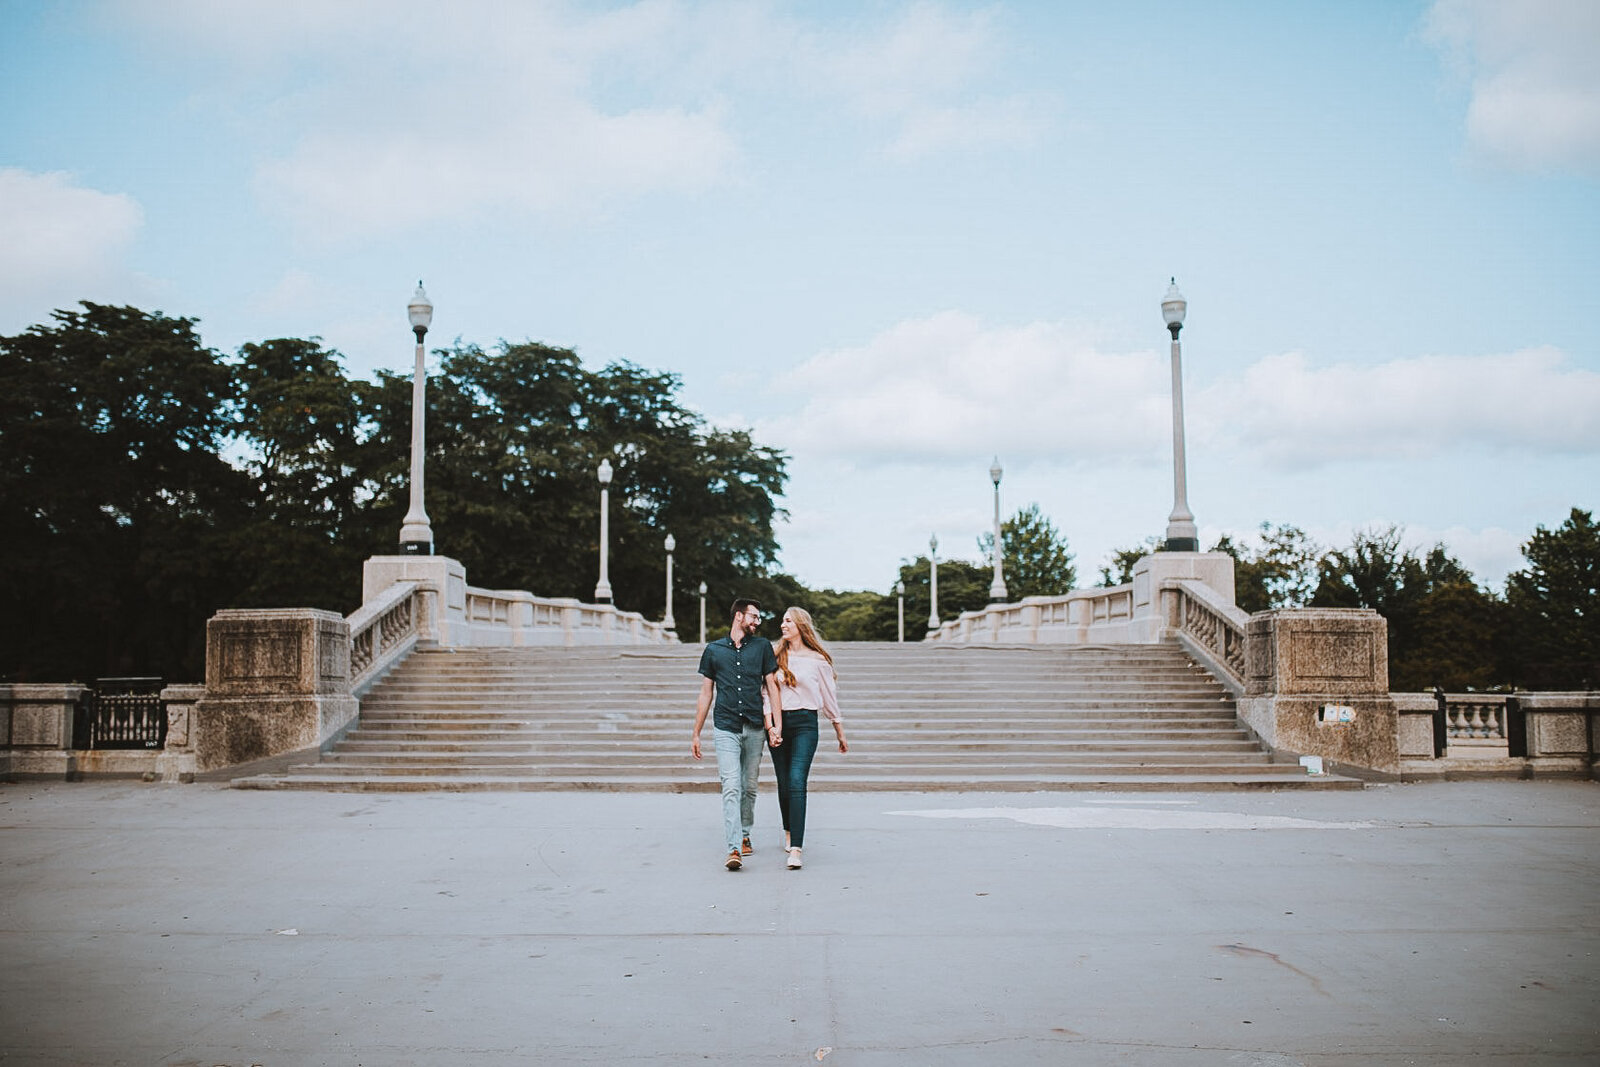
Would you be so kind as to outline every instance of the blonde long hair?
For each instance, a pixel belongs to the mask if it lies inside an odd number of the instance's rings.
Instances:
[[[816,632],[813,620],[808,611],[799,607],[790,607],[784,614],[792,618],[799,644],[818,654],[833,668],[833,659],[822,643]],[[788,657],[790,650],[790,641],[785,637],[780,639],[775,648],[775,656],[783,678],[783,684],[792,688],[797,685],[797,679],[788,666]]]

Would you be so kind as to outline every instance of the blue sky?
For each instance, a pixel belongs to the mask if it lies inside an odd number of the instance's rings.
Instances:
[[[1600,63],[1600,5],[1583,0],[1285,3],[472,3],[126,0],[64,4],[2,0],[0,20],[0,331],[14,333],[83,298],[197,317],[206,343],[226,352],[270,336],[321,336],[357,374],[410,366],[405,304],[419,276],[436,304],[432,341],[537,340],[681,374],[689,406],[791,454],[781,565],[813,586],[884,589],[937,532],[943,554],[973,558],[992,511],[988,464],[1000,457],[1004,511],[1037,502],[1068,538],[1086,582],[1111,551],[1163,533],[1172,501],[1167,342],[1158,305],[1172,275],[1190,302],[1184,340],[1189,496],[1204,541],[1288,522],[1337,547],[1359,528],[1400,523],[1419,549],[1441,540],[1489,585],[1520,564],[1519,543],[1576,507],[1600,508]]]

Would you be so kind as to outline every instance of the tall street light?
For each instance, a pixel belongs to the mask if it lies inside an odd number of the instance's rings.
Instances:
[[[608,578],[609,488],[613,475],[613,469],[608,459],[602,459],[597,472],[600,489],[600,561],[599,578],[594,594],[597,602],[609,602],[612,597],[612,590]]]
[[[897,600],[897,642],[903,643],[905,639],[904,612],[904,581],[897,581],[895,585],[894,590]]]
[[[1003,470],[996,456],[989,471],[994,487],[993,569],[994,575],[989,594],[992,602],[1004,601],[1008,596],[1002,573],[1002,548],[999,489]]]
[[[705,582],[701,581],[698,587],[700,615],[699,636],[699,641],[703,646],[706,642],[706,604],[707,586]]]
[[[403,519],[399,537],[400,551],[405,554],[433,554],[433,539],[430,523],[424,507],[425,419],[426,406],[425,337],[431,322],[433,308],[420,281],[408,307],[408,317],[416,339],[413,381],[413,401],[410,467],[410,488],[409,507]]]
[[[934,533],[930,538],[930,614],[928,622],[928,630],[935,630],[940,626],[937,607],[937,537]]]
[[[676,545],[674,537],[669,533],[665,539],[664,546],[666,553],[666,604],[663,622],[664,629],[670,631],[675,630],[675,620],[673,612],[673,555]]]
[[[1180,345],[1179,336],[1186,313],[1186,303],[1173,278],[1161,305],[1163,317],[1171,336],[1172,415],[1175,501],[1167,526],[1165,547],[1167,551],[1199,552],[1198,530],[1186,500],[1186,477]]]

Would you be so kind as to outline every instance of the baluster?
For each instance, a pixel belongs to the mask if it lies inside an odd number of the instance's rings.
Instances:
[[[1486,707],[1481,704],[1475,704],[1471,706],[1470,731],[1470,736],[1475,739],[1483,739],[1489,736],[1484,714]]]

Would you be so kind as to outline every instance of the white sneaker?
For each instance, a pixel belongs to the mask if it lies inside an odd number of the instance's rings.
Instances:
[[[792,847],[788,849],[788,858],[786,862],[786,867],[791,870],[801,869],[802,865],[801,849],[797,847]]]

